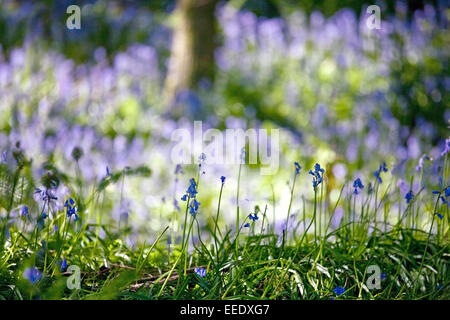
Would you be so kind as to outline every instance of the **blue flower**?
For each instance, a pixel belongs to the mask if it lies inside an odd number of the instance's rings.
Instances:
[[[226,177],[225,176],[221,176],[221,179],[220,177],[222,184],[225,182]]]
[[[192,201],[191,200],[189,212],[194,216],[196,216],[198,210],[201,203],[199,202],[195,199]]]
[[[247,228],[250,226],[250,223],[247,223],[243,226]]]
[[[259,218],[256,213],[250,213],[249,216],[248,216],[250,220],[255,221],[259,219]]]
[[[29,268],[27,268],[23,273],[23,277],[28,280],[31,284],[35,284],[36,283],[42,279],[42,274],[37,268],[33,267]]]
[[[384,161],[379,167],[379,169],[378,170],[374,172],[374,177],[376,177],[379,183],[383,183],[382,182],[381,175],[380,177],[381,172],[387,172],[388,170],[386,166],[386,164]]]
[[[71,198],[69,198],[69,199],[65,201],[64,207],[66,208],[66,213],[69,218],[73,216],[74,216],[75,220],[78,220],[77,209],[77,208],[75,205],[75,201]]]
[[[414,197],[414,195],[411,189],[405,196],[405,198],[408,205]]]
[[[207,272],[206,273],[206,269],[199,267],[200,268],[195,268],[194,270],[196,274],[202,278],[206,276]]]
[[[385,280],[387,276],[386,277],[386,272],[385,274],[384,272],[380,274],[380,278],[381,280]]]
[[[195,198],[197,193],[198,193],[196,189],[197,185],[195,181],[195,179],[191,178],[190,180],[190,184],[186,192],[189,197],[191,198]]]
[[[300,173],[301,167],[298,162],[294,162],[296,173],[298,175]]]
[[[435,214],[437,215],[440,220],[444,219],[443,218],[443,214],[442,216],[441,214],[436,212]]]
[[[68,266],[67,264],[67,260],[64,258],[61,263],[60,266],[60,268],[61,272],[66,270],[67,266]]]
[[[333,290],[333,292],[337,294],[339,296],[343,294],[344,292],[345,294],[345,289],[344,287],[336,286]]]
[[[109,166],[106,166],[106,176],[110,176],[111,174]]]
[[[182,196],[181,199],[182,201],[186,201],[187,199],[187,195],[186,194]]]
[[[323,173],[326,171],[322,168],[321,168],[319,164],[317,162],[314,167],[314,171],[310,170],[309,173],[310,174],[313,176],[313,187],[315,191],[317,187],[320,183],[324,182],[323,181]]]
[[[24,205],[21,209],[20,211],[20,215],[23,216],[24,216],[28,218],[30,218],[29,213],[29,211],[28,206]]]
[[[358,188],[360,190],[364,188],[364,186],[361,181],[360,178],[358,178],[354,181],[353,185],[354,191],[353,193],[357,195],[358,194],[359,194]]]
[[[5,164],[7,164],[7,151],[3,151],[2,154],[2,162]]]

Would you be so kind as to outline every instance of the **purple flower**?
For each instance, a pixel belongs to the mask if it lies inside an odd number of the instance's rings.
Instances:
[[[24,216],[28,218],[30,218],[29,213],[29,211],[28,206],[24,205],[21,209],[20,211],[20,215],[23,216]]]
[[[246,223],[245,225],[244,223],[244,227],[248,228],[250,225],[250,223]]]
[[[194,270],[196,274],[202,278],[206,276],[207,272],[206,273],[206,269],[199,267],[200,268],[195,268]]]
[[[248,217],[250,220],[255,221],[259,219],[256,213],[250,213]]]
[[[221,179],[220,177],[222,184],[225,182],[226,177],[225,176],[221,176]]]
[[[27,268],[23,273],[23,277],[28,280],[31,284],[35,284],[36,283],[42,279],[42,274],[37,268],[33,267],[29,268]]]

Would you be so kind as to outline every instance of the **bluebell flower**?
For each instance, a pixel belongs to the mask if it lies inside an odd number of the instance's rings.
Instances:
[[[181,199],[182,201],[186,201],[187,199],[187,195],[186,194],[182,196]]]
[[[199,208],[199,207],[201,203],[199,202],[195,199],[192,201],[191,200],[189,212],[195,217]]]
[[[414,197],[414,195],[411,189],[405,196],[405,198],[408,205]]]
[[[385,274],[384,272],[380,274],[380,278],[381,280],[385,280],[387,276],[386,277],[386,272]]]
[[[221,176],[221,179],[220,177],[222,184],[225,182],[226,177],[225,176]]]
[[[20,211],[20,215],[23,216],[27,217],[25,218],[30,218],[29,213],[29,211],[28,206],[24,205],[21,209]]]
[[[301,167],[298,162],[294,162],[296,173],[298,175],[300,173]]]
[[[383,162],[379,167],[379,169],[374,172],[374,177],[376,177],[379,183],[383,183],[382,182],[381,176],[380,176],[382,172],[387,172],[388,170],[385,162]]]
[[[437,215],[440,220],[444,219],[443,218],[443,215],[439,214],[441,213],[436,212],[435,214]]]
[[[255,221],[259,219],[259,218],[256,213],[250,213],[249,216],[248,216],[250,220]]]
[[[23,275],[24,278],[28,280],[31,284],[35,284],[42,279],[42,274],[37,268],[33,267],[32,267],[24,270]]]
[[[65,201],[64,207],[66,208],[66,213],[69,218],[73,216],[74,216],[75,220],[79,219],[78,218],[77,212],[77,208],[75,205],[75,201],[71,198],[69,198],[69,199]]]
[[[201,153],[201,155],[199,157],[199,163],[201,163],[205,161],[206,160],[206,156],[205,153]]]
[[[106,166],[106,176],[110,176],[111,174],[109,166]]]
[[[189,197],[191,198],[195,198],[197,193],[198,193],[196,189],[197,185],[195,181],[195,179],[191,178],[189,182],[190,182],[190,184],[186,192]]]
[[[64,258],[61,263],[60,266],[60,270],[61,272],[65,271],[68,265],[67,264],[67,260]]]
[[[345,289],[344,287],[336,286],[333,290],[333,292],[337,294],[339,296],[345,293]]]
[[[3,151],[2,154],[2,162],[5,164],[7,164],[7,151]]]
[[[244,223],[244,227],[248,228],[249,226],[250,228],[250,223],[246,223],[245,225]]]
[[[199,267],[200,268],[195,268],[194,270],[196,274],[202,278],[206,276],[207,272],[206,273],[206,269]]]
[[[353,193],[357,195],[358,193],[359,195],[359,191],[357,190],[361,190],[365,187],[364,186],[361,181],[360,178],[358,178],[354,181],[353,185],[354,191]]]
[[[317,162],[314,167],[314,171],[310,170],[309,173],[309,174],[313,176],[313,187],[315,191],[317,187],[317,186],[321,184],[323,181],[323,173],[326,171],[322,168],[321,168],[319,164]]]

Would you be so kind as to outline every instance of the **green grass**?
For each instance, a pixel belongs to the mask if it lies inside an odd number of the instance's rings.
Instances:
[[[0,298],[7,299],[231,299],[449,299],[448,206],[442,205],[438,195],[425,196],[425,192],[419,192],[403,212],[394,213],[390,207],[399,195],[386,187],[382,193],[379,184],[375,182],[372,193],[360,194],[357,202],[354,195],[344,195],[344,185],[338,200],[332,205],[324,203],[326,179],[315,188],[313,203],[303,205],[303,213],[292,230],[284,228],[281,236],[273,233],[273,226],[268,218],[267,204],[263,210],[254,208],[259,220],[253,221],[239,212],[239,201],[235,209],[238,216],[238,233],[220,223],[222,188],[218,197],[217,208],[211,208],[214,224],[205,226],[210,234],[209,239],[202,239],[198,218],[206,209],[202,208],[197,215],[190,214],[191,197],[187,197],[181,243],[168,245],[167,239],[171,237],[169,225],[155,235],[153,243],[140,243],[130,249],[123,240],[131,233],[127,225],[116,227],[102,222],[101,194],[109,184],[125,183],[125,177],[131,175],[147,176],[150,172],[146,168],[129,169],[109,175],[96,187],[90,196],[84,198],[76,191],[86,187],[76,179],[71,180],[53,168],[44,181],[49,187],[62,181],[68,185],[73,181],[77,182],[71,191],[78,206],[79,221],[69,221],[65,210],[48,210],[53,218],[43,220],[39,228],[37,222],[41,212],[47,211],[50,200],[43,202],[44,207],[39,209],[32,199],[33,183],[29,174],[30,164],[22,159],[13,171],[1,165],[2,225],[0,271]],[[70,290],[66,284],[74,275],[70,272],[60,272],[60,263],[64,257],[69,265],[79,266],[81,273],[81,288]],[[372,275],[369,266],[377,265],[384,276],[380,283],[380,288],[368,289],[367,282]],[[6,223],[16,208],[23,203],[29,203],[30,218],[19,217],[16,223]],[[27,267],[36,267],[43,275],[42,279],[33,284],[24,278],[23,273]],[[333,229],[330,224],[339,203],[345,210],[340,226]],[[295,183],[299,175],[293,175],[288,213],[279,213],[290,219],[292,199],[299,196],[296,192]],[[194,270],[201,267],[207,270],[206,277],[200,277]],[[198,174],[195,185],[200,194],[203,186]],[[345,287],[345,293],[338,296],[333,290],[337,287]],[[444,213],[443,220],[430,213],[439,211]],[[445,166],[444,179],[449,170]],[[350,215],[357,212],[357,220]],[[392,214],[397,218],[393,224]]]

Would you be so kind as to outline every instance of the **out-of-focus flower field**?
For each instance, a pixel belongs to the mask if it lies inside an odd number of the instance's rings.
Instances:
[[[171,106],[164,104],[163,90],[172,35],[167,13],[121,6],[118,2],[94,1],[83,7],[82,30],[65,30],[65,0],[55,4],[46,23],[41,21],[48,11],[38,2],[2,1],[0,15],[0,147],[2,154],[1,209],[6,247],[3,269],[20,257],[43,272],[30,255],[11,253],[17,245],[14,231],[30,234],[27,242],[43,243],[37,254],[45,255],[45,265],[62,258],[95,269],[103,262],[131,264],[130,252],[114,251],[115,245],[138,251],[142,244],[153,244],[163,230],[168,227],[160,242],[162,249],[154,253],[154,268],[161,261],[167,264],[165,271],[175,262],[164,258],[184,242],[186,225],[184,196],[190,178],[196,179],[200,204],[191,236],[195,243],[214,241],[218,195],[221,194],[219,226],[224,230],[235,232],[237,202],[242,222],[251,213],[260,215],[253,227],[244,227],[242,233],[253,235],[268,232],[278,235],[274,247],[316,232],[315,209],[324,214],[318,229],[321,236],[340,229],[349,218],[365,220],[364,209],[375,210],[374,224],[368,222],[365,238],[378,227],[381,233],[392,230],[406,211],[410,213],[404,225],[437,235],[446,272],[434,277],[433,287],[448,281],[448,170],[450,99],[448,8],[425,5],[423,10],[408,12],[406,3],[397,2],[394,13],[383,18],[381,30],[369,30],[364,19],[366,13],[344,8],[329,16],[297,10],[281,17],[267,18],[222,2],[216,10],[220,43],[215,52],[217,71],[215,82],[203,82],[198,90],[182,90]],[[179,165],[171,161],[172,131],[183,127],[192,132],[194,120],[202,120],[204,128],[280,129],[280,165],[276,175],[260,176],[260,165],[201,164]],[[104,242],[113,237],[110,250],[90,263],[70,254],[76,249],[56,246],[47,251],[49,234],[69,232],[74,235],[89,231]],[[310,183],[316,162],[322,166],[324,181],[317,190]],[[59,221],[61,211],[74,221],[72,226]],[[294,162],[303,168],[295,175]],[[26,277],[39,281],[40,273]],[[315,228],[307,227],[312,220]],[[194,245],[188,249],[194,255]]]

